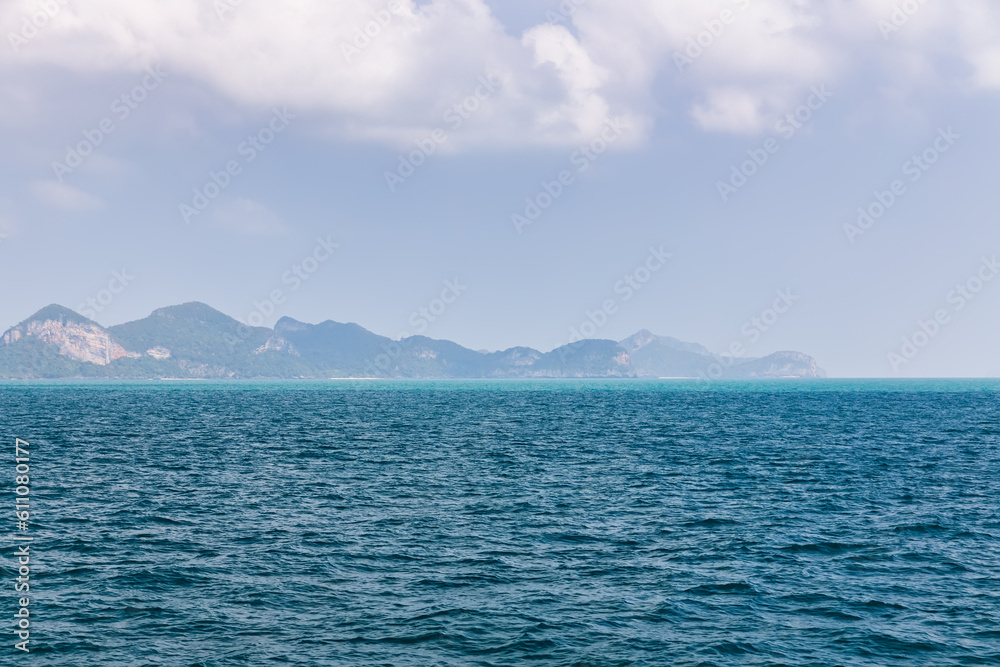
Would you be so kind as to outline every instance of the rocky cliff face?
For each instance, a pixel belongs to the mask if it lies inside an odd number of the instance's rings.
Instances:
[[[258,355],[268,351],[282,352],[285,351],[298,357],[298,353],[292,345],[286,340],[280,336],[274,335],[269,338],[263,345],[253,350],[253,354]]]
[[[138,357],[138,354],[130,353],[112,339],[110,334],[97,324],[69,321],[62,319],[47,319],[25,322],[7,331],[0,339],[2,345],[11,345],[26,337],[35,337],[44,342],[58,346],[60,354],[74,360],[103,366],[123,357]]]

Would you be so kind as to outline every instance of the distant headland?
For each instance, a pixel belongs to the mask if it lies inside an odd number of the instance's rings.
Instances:
[[[496,352],[475,351],[450,341],[417,336],[394,340],[371,332],[356,324],[330,321],[310,325],[284,316],[272,328],[248,326],[204,304],[193,302],[156,310],[147,318],[107,328],[63,306],[49,305],[5,332],[0,339],[0,379],[114,378],[118,379],[359,378],[616,378],[654,377],[722,379],[757,378],[813,378],[826,376],[813,358],[800,352],[782,351],[760,358],[715,355],[701,345],[654,334],[644,330],[620,341],[593,339],[580,340],[545,353],[523,346]]]

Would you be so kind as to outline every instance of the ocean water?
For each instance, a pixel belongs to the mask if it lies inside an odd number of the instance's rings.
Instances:
[[[2,567],[0,664],[93,666],[124,665],[1000,665],[1000,383],[989,381],[827,381],[704,384],[680,381],[12,383],[0,384],[0,436],[10,449],[0,458]],[[30,441],[31,522],[30,656],[15,650],[14,436]]]

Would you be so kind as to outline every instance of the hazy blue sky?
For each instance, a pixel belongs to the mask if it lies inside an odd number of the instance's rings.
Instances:
[[[752,355],[793,348],[811,354],[835,376],[1000,375],[998,332],[1000,229],[997,211],[1000,140],[1000,5],[990,0],[721,1],[641,0],[520,1],[304,0],[287,6],[261,0],[181,0],[156,4],[126,0],[2,0],[0,48],[0,264],[5,275],[0,329],[14,324],[50,302],[60,303],[110,325],[146,316],[154,307],[201,300],[241,320],[270,324],[285,315],[306,321],[353,321],[387,336],[423,333],[483,350],[526,344],[546,351],[569,340],[574,329],[618,340],[642,328],[704,344],[718,353],[740,341]]]

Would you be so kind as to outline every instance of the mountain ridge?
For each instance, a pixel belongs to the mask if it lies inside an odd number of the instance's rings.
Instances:
[[[157,309],[147,317],[107,328],[62,306],[52,303],[6,331],[0,339],[0,379],[101,377],[122,379],[189,378],[272,378],[279,379],[347,377],[399,378],[625,378],[646,377],[739,378],[822,377],[826,375],[811,356],[791,351],[776,352],[761,358],[730,358],[712,354],[704,346],[642,330],[620,341],[587,338],[544,353],[525,346],[492,352],[474,351],[452,341],[414,335],[397,341],[374,333],[357,324],[326,320],[315,325],[282,316],[272,328],[248,326],[202,302],[189,302]]]

